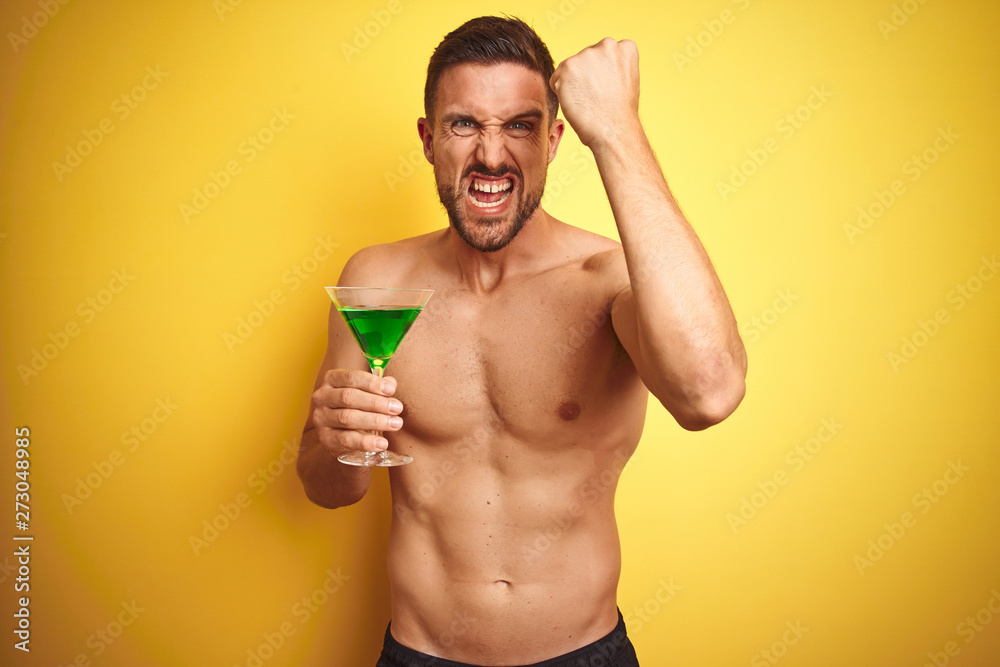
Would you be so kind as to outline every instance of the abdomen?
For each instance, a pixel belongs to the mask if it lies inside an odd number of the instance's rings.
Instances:
[[[532,453],[530,447],[507,436],[493,439],[482,458],[460,456],[449,461],[436,455],[449,449],[425,450],[423,463],[415,450],[415,463],[393,471],[394,512],[388,563],[393,592],[393,634],[401,642],[423,652],[477,664],[527,664],[563,654],[600,638],[616,624],[616,591],[620,570],[620,550],[613,506],[616,480],[636,443],[618,442],[618,447],[581,447]],[[507,462],[499,468],[490,461],[498,456]]]

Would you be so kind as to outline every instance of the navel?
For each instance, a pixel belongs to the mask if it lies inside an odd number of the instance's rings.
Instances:
[[[576,419],[580,413],[580,407],[578,403],[574,401],[564,401],[559,405],[558,414],[562,420],[569,421]]]

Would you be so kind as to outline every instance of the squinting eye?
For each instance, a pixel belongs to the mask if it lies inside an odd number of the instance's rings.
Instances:
[[[508,125],[508,133],[512,136],[519,138],[527,137],[531,132],[531,127],[527,124],[523,122],[515,122]]]
[[[452,125],[452,130],[456,135],[463,136],[470,136],[476,132],[477,128],[474,122],[469,120],[457,120]]]

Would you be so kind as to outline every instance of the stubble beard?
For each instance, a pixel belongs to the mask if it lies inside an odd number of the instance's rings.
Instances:
[[[504,166],[493,172],[481,164],[468,167],[460,182],[464,182],[473,171],[485,176],[500,177],[511,174],[517,177],[515,189],[511,196],[519,196],[519,202],[516,208],[502,216],[482,217],[472,223],[463,215],[464,199],[468,194],[460,185],[448,186],[435,169],[435,177],[439,198],[448,215],[452,227],[463,241],[476,250],[482,252],[496,252],[510,244],[539,206],[545,186],[546,176],[544,170],[537,188],[526,190],[520,171]],[[505,219],[510,221],[505,225]]]

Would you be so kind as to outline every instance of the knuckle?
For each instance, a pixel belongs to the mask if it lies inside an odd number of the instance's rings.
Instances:
[[[355,411],[350,409],[342,409],[335,411],[335,420],[337,425],[343,427],[349,427],[350,423],[352,422]]]
[[[355,432],[351,432],[350,442],[351,442],[350,446],[354,449],[367,450],[373,450],[374,448],[369,445],[368,441],[371,437],[362,433],[354,431]]]
[[[331,432],[330,445],[332,449],[346,449],[350,448],[350,444],[349,440],[345,435],[345,431],[336,430]]]
[[[347,405],[352,405],[358,402],[361,393],[358,389],[351,387],[347,387],[342,390],[341,399],[342,404]]]
[[[352,436],[354,432],[347,430],[334,429],[329,431],[328,443],[328,447],[335,453],[357,448],[355,440]]]
[[[319,405],[323,404],[325,395],[326,395],[325,386],[322,386],[313,391],[311,396],[313,403]]]

